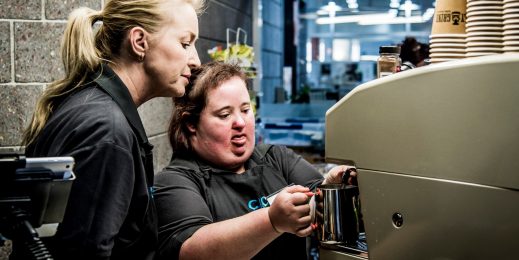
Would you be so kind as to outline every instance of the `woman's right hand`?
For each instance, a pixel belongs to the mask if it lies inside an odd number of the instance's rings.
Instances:
[[[309,200],[313,195],[309,188],[298,185],[290,186],[282,190],[276,197],[269,209],[268,212],[271,223],[274,229],[279,232],[286,232],[294,234],[301,237],[309,236],[312,232],[310,210]]]

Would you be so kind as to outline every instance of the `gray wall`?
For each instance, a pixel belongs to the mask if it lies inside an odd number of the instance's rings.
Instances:
[[[283,51],[284,43],[284,9],[282,0],[262,0],[262,13],[263,23],[261,41],[261,54],[262,74],[261,84],[262,98],[261,103],[275,103],[275,87],[283,87],[283,77],[284,55]]]
[[[28,125],[36,100],[47,84],[63,76],[63,70],[60,58],[60,40],[66,24],[67,17],[71,10],[80,6],[85,6],[98,10],[102,8],[103,0],[72,0],[68,1],[54,0],[0,0],[0,151],[23,151],[23,147],[19,146],[23,129]],[[225,44],[225,32],[227,27],[235,29],[240,26],[249,33],[249,41],[252,41],[252,1],[230,0],[209,0],[208,7],[205,14],[200,17],[200,38],[197,47],[202,63],[209,60],[207,49],[211,48],[218,44]],[[151,142],[154,146],[155,170],[159,170],[169,162],[171,151],[167,136],[167,125],[170,117],[172,105],[169,98],[158,98],[146,103],[138,109]]]

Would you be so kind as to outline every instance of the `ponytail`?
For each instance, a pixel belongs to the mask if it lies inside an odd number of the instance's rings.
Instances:
[[[77,89],[84,83],[88,73],[96,71],[99,66],[101,61],[98,49],[96,49],[93,25],[96,21],[103,19],[101,12],[83,7],[73,11],[69,17],[66,29],[62,40],[61,47],[62,59],[65,70],[65,77],[51,83],[45,90],[36,105],[36,108],[29,126],[24,133],[22,141],[22,145],[28,145],[35,139],[43,128],[54,108],[58,99]]]
[[[74,10],[69,17],[69,21],[63,37],[61,50],[63,63],[65,68],[66,78],[74,78],[79,76],[78,74],[82,75],[86,72],[91,72],[96,70],[100,63],[99,53],[95,45],[95,37],[93,28],[93,24],[97,21],[102,19],[101,13],[85,7]]]

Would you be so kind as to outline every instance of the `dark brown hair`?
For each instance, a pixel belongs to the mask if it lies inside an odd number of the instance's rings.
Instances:
[[[247,77],[240,67],[236,65],[219,62],[211,62],[205,64],[198,68],[193,70],[189,86],[187,86],[185,95],[174,99],[174,108],[172,117],[169,128],[169,138],[174,154],[180,154],[178,153],[188,154],[192,152],[192,148],[189,139],[190,133],[187,126],[189,124],[197,126],[200,118],[201,113],[207,105],[209,91],[218,87],[226,81],[234,77],[238,77],[247,83]]]

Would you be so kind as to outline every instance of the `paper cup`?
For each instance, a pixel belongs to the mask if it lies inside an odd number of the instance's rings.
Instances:
[[[434,18],[432,26],[432,34],[465,34],[466,16],[466,10],[467,0],[437,0],[436,3]]]

